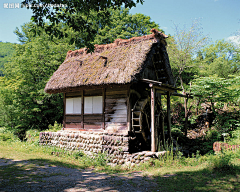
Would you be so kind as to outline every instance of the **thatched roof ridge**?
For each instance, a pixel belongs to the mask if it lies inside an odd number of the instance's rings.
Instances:
[[[126,40],[120,39],[116,39],[113,43],[105,45],[95,45],[95,49],[93,53],[87,53],[87,49],[83,48],[75,51],[68,51],[65,61],[63,63],[53,75],[50,79],[45,88],[46,93],[52,93],[65,92],[69,89],[76,87],[85,86],[95,85],[114,84],[124,84],[129,83],[137,79],[137,77],[144,67],[144,63],[146,59],[148,54],[151,50],[154,44],[159,43],[166,45],[165,37],[166,39],[168,37],[164,34],[159,32],[155,29],[151,29],[152,34],[144,36],[138,37],[134,37]]]
[[[119,46],[127,45],[133,43],[137,43],[141,41],[153,39],[156,39],[162,41],[166,46],[166,41],[163,39],[168,38],[168,36],[161,32],[153,28],[150,32],[152,32],[152,34],[138,37],[133,37],[129,39],[116,39],[113,43],[109,44],[105,44],[101,45],[96,44],[94,45],[95,49],[94,48],[94,53],[100,53],[107,49],[111,49],[116,47]],[[82,55],[87,55],[87,49],[85,48],[81,48],[81,49],[73,51],[68,51],[67,54],[66,59],[77,56]]]

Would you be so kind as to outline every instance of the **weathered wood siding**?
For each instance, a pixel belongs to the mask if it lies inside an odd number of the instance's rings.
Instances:
[[[126,86],[122,86],[124,87],[106,88],[105,111],[105,129],[111,132],[120,131],[126,131],[128,130],[127,123],[127,116],[128,112],[127,107],[128,91],[128,87]]]

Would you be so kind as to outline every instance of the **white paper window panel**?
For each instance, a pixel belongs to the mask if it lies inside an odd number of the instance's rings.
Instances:
[[[92,114],[93,113],[93,109],[92,104],[93,104],[92,99],[92,97],[84,97],[84,113],[87,114]]]
[[[81,114],[81,97],[77,97],[75,98],[66,98],[66,114]]]
[[[76,114],[81,114],[81,97],[77,97],[73,98],[73,113]]]
[[[102,96],[94,96],[93,99],[93,113],[102,113]]]
[[[73,98],[66,98],[66,114],[72,114],[73,112]]]

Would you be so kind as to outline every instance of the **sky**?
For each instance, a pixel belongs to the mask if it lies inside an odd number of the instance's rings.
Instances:
[[[130,10],[130,14],[141,13],[151,17],[152,21],[156,22],[165,32],[167,34],[174,35],[174,24],[176,24],[179,28],[190,27],[194,20],[198,20],[202,28],[203,34],[209,37],[213,42],[222,39],[230,39],[234,41],[237,33],[240,33],[240,0],[145,0],[143,5],[139,4]],[[31,17],[31,10],[24,8],[18,8],[16,3],[21,3],[21,0],[0,0],[0,41],[5,42],[18,43],[17,36],[13,33],[17,26],[19,28],[25,23],[29,22]],[[14,7],[10,9],[10,7],[12,3],[14,3]]]

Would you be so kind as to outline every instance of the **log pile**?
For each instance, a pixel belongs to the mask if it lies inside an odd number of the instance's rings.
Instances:
[[[240,145],[230,145],[226,143],[214,142],[213,145],[213,150],[216,152],[218,152],[222,150],[235,150],[239,148],[240,146]]]

